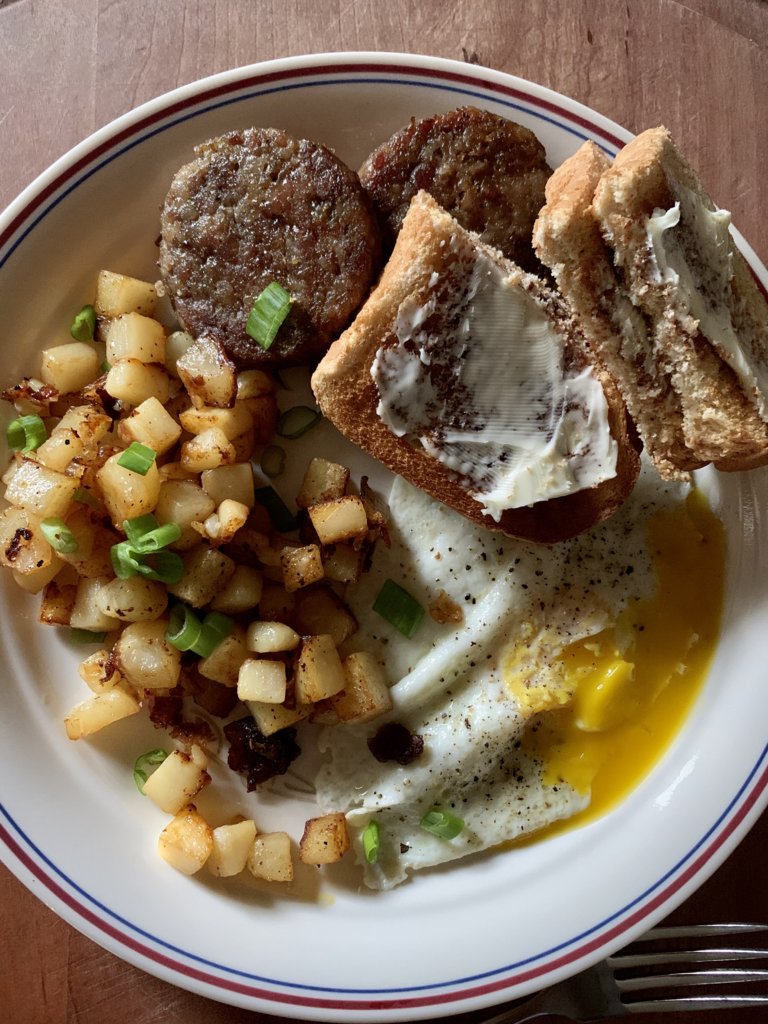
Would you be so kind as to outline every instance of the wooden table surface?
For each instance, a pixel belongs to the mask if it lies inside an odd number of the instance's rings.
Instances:
[[[280,56],[321,51],[361,50],[406,51],[470,60],[539,82],[583,102],[634,131],[661,123],[668,125],[720,205],[732,210],[734,221],[764,261],[768,261],[768,5],[761,0],[431,0],[175,0],[0,0],[0,209],[55,158],[114,117],[164,91],[220,70]],[[250,1024],[275,1018],[222,1006],[168,985],[118,960],[63,922],[33,897],[5,868],[0,868],[0,1021],[18,1024]],[[766,815],[714,877],[672,915],[675,921],[768,920],[768,887],[765,870],[768,820]],[[707,1024],[738,1024],[768,1019],[768,1010],[707,1014]],[[649,1021],[669,1021],[669,1015],[654,1015]]]

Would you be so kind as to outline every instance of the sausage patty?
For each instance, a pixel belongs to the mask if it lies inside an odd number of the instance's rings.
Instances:
[[[418,121],[414,119],[368,156],[360,171],[360,178],[377,208],[387,245],[392,245],[413,196],[423,188],[465,228],[471,230],[526,270],[541,272],[541,266],[533,253],[531,238],[534,221],[545,201],[544,186],[551,173],[542,144],[530,130],[495,114],[468,106]]]
[[[240,367],[316,363],[350,320],[367,294],[380,260],[379,232],[371,204],[355,173],[326,148],[310,141],[294,139],[282,130],[254,128],[230,132],[195,148],[196,159],[177,171],[163,206],[161,219],[160,270],[180,322],[193,335],[207,334],[217,339]],[[246,320],[256,297],[274,279],[292,295],[293,305],[272,346],[266,352],[245,332]]]

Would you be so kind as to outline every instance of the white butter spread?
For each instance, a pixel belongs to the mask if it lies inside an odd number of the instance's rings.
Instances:
[[[732,319],[731,306],[732,255],[729,232],[731,218],[728,210],[708,209],[690,189],[676,183],[674,191],[677,200],[669,210],[656,209],[648,219],[646,231],[653,258],[653,279],[656,284],[672,284],[687,313],[698,322],[698,329],[716,348],[721,356],[734,371],[747,391],[755,397],[761,417],[768,418],[768,368],[763,360],[754,358],[739,336]],[[694,250],[706,255],[701,265],[692,265],[685,253],[680,236],[683,230],[689,232]]]
[[[379,347],[370,372],[379,392],[378,415],[395,435],[415,437],[429,453],[467,480],[469,493],[483,506],[483,511],[497,522],[504,511],[572,493],[616,476],[617,445],[610,433],[606,398],[590,367],[570,373],[564,366],[563,340],[539,305],[486,254],[479,252],[462,286],[447,296],[438,293],[442,282],[433,275],[426,296],[407,299],[400,306],[395,325],[396,344]]]

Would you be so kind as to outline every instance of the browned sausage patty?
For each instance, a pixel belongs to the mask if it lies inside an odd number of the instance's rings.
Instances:
[[[165,201],[161,218],[160,271],[180,321],[195,336],[205,333],[217,339],[240,366],[316,363],[351,318],[367,294],[380,260],[379,232],[370,202],[355,174],[323,145],[293,138],[281,130],[257,128],[231,132],[195,148],[196,158],[176,173]],[[294,303],[271,348],[266,352],[246,333],[245,325],[256,296],[274,279],[292,295]]]
[[[413,196],[423,188],[467,229],[476,233],[526,270],[542,270],[531,246],[532,225],[545,201],[544,186],[551,173],[542,144],[529,129],[489,112],[467,107],[418,121],[414,119],[369,156],[360,170],[360,179],[370,195],[380,217],[386,242],[392,245]]]

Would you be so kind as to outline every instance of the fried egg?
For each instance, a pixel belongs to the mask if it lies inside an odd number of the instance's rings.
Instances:
[[[357,586],[349,601],[360,624],[353,648],[367,650],[379,660],[392,683],[393,710],[379,720],[351,727],[325,729],[320,742],[327,756],[317,778],[318,800],[325,809],[345,810],[368,887],[387,889],[406,879],[410,873],[535,833],[540,834],[588,812],[593,782],[606,758],[595,752],[583,763],[584,738],[608,735],[634,721],[672,678],[683,679],[688,657],[695,649],[700,676],[715,645],[722,583],[723,544],[705,543],[718,522],[700,501],[692,518],[684,486],[665,484],[647,470],[626,506],[601,527],[566,543],[544,548],[486,532],[398,478],[389,496],[391,548],[378,547],[370,573]],[[407,639],[371,609],[385,579],[395,580],[425,607],[461,609],[458,623],[427,614],[412,639]],[[367,742],[384,722],[398,722],[424,741],[423,753],[409,764],[381,763],[372,755]],[[448,812],[463,821],[462,831],[449,841],[425,831],[419,823],[431,808]],[[363,856],[361,833],[372,819],[379,825],[380,846],[373,864]],[[712,596],[707,613],[699,616],[695,595],[705,572]],[[653,645],[661,627],[671,638],[668,658],[655,659]],[[690,555],[685,565],[674,558],[684,549]],[[648,626],[649,642],[635,642]],[[556,723],[543,731],[541,722]]]

